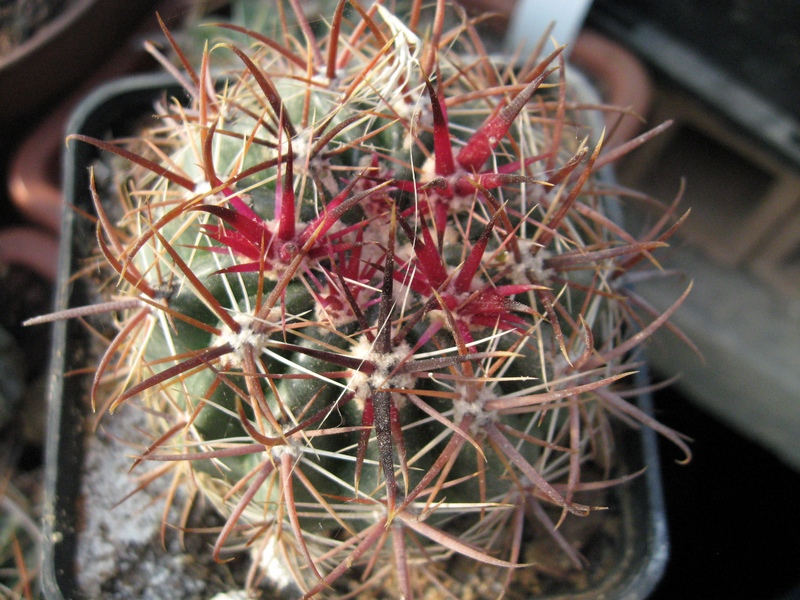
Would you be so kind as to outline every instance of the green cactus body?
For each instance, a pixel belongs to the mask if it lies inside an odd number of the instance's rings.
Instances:
[[[555,54],[526,73],[493,62],[473,40],[469,21],[432,39],[380,6],[365,15],[333,13],[325,38],[305,40],[307,55],[278,35],[270,46],[254,35],[250,50],[233,50],[243,68],[220,79],[212,94],[208,63],[222,53],[229,60],[233,45],[214,45],[199,72],[189,74],[191,106],[162,106],[162,121],[129,145],[135,166],[124,174],[137,207],[102,233],[125,294],[142,298],[143,324],[120,334],[137,348],[121,355],[132,380],[115,404],[136,398],[164,417],[146,460],[171,460],[191,467],[202,490],[229,520],[215,548],[219,553],[237,525],[269,539],[255,548],[279,548],[299,587],[309,595],[327,593],[349,565],[378,587],[384,565],[396,564],[393,580],[403,596],[413,596],[426,561],[462,554],[479,563],[507,569],[522,560],[508,543],[518,520],[513,516],[535,497],[582,516],[591,509],[576,502],[580,468],[607,438],[597,432],[607,425],[597,393],[625,374],[617,348],[625,345],[626,295],[618,276],[659,244],[622,235],[605,215],[594,163],[597,153],[583,115],[569,108]],[[556,480],[568,482],[564,494],[551,486]]]

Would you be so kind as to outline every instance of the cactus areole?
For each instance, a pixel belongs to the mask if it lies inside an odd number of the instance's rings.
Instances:
[[[553,505],[564,520],[585,517],[596,507],[579,502],[582,489],[614,483],[583,480],[587,463],[606,465],[613,449],[610,421],[643,422],[688,451],[680,437],[624,400],[615,384],[636,369],[626,362],[631,350],[665,322],[680,301],[662,316],[646,309],[626,287],[626,273],[639,263],[657,265],[652,254],[675,229],[664,222],[638,239],[623,230],[612,212],[619,205],[601,176],[602,137],[568,91],[559,47],[539,62],[516,68],[489,58],[468,18],[439,2],[428,26],[415,8],[403,19],[382,6],[340,2],[332,14],[308,21],[294,2],[270,36],[227,24],[217,30],[240,40],[211,42],[195,66],[165,29],[181,68],[170,67],[187,89],[188,105],[167,97],[156,108],[155,122],[122,141],[72,137],[71,142],[100,146],[116,168],[118,195],[92,183],[98,218],[98,257],[112,272],[117,331],[98,364],[91,397],[98,410],[112,410],[124,403],[143,406],[151,416],[153,441],[137,460],[138,469],[157,460],[212,502],[226,519],[212,552],[224,561],[245,541],[263,568],[277,559],[304,597],[340,597],[343,579],[355,579],[363,589],[392,587],[395,597],[420,598],[453,557],[498,570],[501,583],[526,567],[521,547],[525,518]],[[453,10],[457,24],[445,28],[444,11]]]

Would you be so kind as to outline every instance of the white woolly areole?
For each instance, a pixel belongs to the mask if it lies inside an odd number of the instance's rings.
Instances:
[[[291,139],[291,148],[295,163],[302,165],[306,164],[310,147],[307,138],[310,130],[298,133],[295,137]],[[287,135],[283,135],[279,150],[280,156],[287,156],[290,148],[290,142]],[[275,154],[278,155],[278,149]]]
[[[553,274],[553,269],[544,267],[544,261],[551,257],[552,253],[544,248],[529,240],[520,239],[518,242],[521,253],[521,261],[513,267],[511,276],[514,283],[525,284],[531,283],[528,277],[528,273],[532,274],[538,282],[544,284],[548,283]],[[536,254],[533,253],[534,248],[537,248]]]
[[[425,184],[431,181],[437,177],[435,170],[435,165],[436,163],[434,154],[426,159],[421,168],[418,176],[418,180],[420,184]]]
[[[240,332],[234,332],[228,325],[223,325],[222,330],[216,341],[221,345],[226,343],[230,345],[232,349],[232,353],[226,356],[228,366],[238,368],[242,368],[244,350],[249,347],[259,351],[266,346],[268,338],[267,334],[255,332],[253,326],[256,320],[252,315],[246,314],[239,314],[232,317],[241,327]],[[270,317],[277,311],[279,313],[278,307],[272,309]],[[272,322],[271,318],[267,318],[267,322]],[[278,313],[277,318],[281,318]]]
[[[452,198],[446,200],[451,212],[456,213],[473,210],[475,203],[475,195],[477,192],[477,188],[471,188],[469,192],[465,194],[456,192],[459,181],[472,179],[472,173],[466,170],[460,166],[456,164],[456,171],[445,178],[453,194]],[[435,155],[428,157],[420,170],[418,181],[422,184],[428,183],[439,177],[436,173],[435,168]],[[428,193],[435,197],[436,192],[436,187]]]
[[[372,343],[364,335],[354,346],[350,352],[353,356],[373,365],[375,370],[371,373],[355,372],[349,382],[348,388],[354,392],[354,399],[362,409],[365,400],[377,390],[390,388],[405,389],[412,389],[416,381],[415,377],[406,373],[399,374],[389,377],[393,369],[410,354],[410,347],[404,343],[400,344],[393,352],[383,354],[375,351]],[[393,393],[393,399],[397,408],[401,407],[405,400],[401,394]]]
[[[330,160],[318,156],[309,156],[312,148],[309,137],[313,134],[313,129],[309,127],[291,139],[291,147],[295,172],[306,172],[316,174],[328,192],[334,195],[339,191],[330,168]],[[290,148],[289,141],[285,135],[281,142],[279,149],[275,151],[275,155],[287,156]]]
[[[453,402],[454,412],[453,417],[454,423],[460,423],[463,418],[467,415],[474,415],[475,419],[470,428],[470,433],[475,434],[487,424],[496,422],[499,418],[497,411],[485,409],[485,404],[489,399],[493,399],[495,396],[489,389],[484,388],[479,391],[477,397],[472,401],[464,399],[467,394],[464,393],[463,386],[457,386],[456,391],[459,392],[459,398]]]
[[[287,438],[288,444],[276,444],[270,451],[271,457],[276,463],[280,461],[283,455],[287,454],[293,458],[296,458],[302,454],[302,448],[303,444],[301,439],[294,436]],[[293,428],[294,424],[288,423],[283,428],[283,434]]]

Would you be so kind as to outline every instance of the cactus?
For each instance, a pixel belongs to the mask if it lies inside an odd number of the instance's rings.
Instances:
[[[521,547],[526,514],[543,516],[542,505],[555,506],[563,518],[585,517],[595,508],[576,500],[588,484],[581,472],[588,463],[609,464],[614,445],[609,422],[615,417],[651,426],[690,454],[683,439],[624,400],[616,385],[634,370],[629,353],[667,320],[685,296],[660,316],[651,311],[626,287],[626,273],[640,263],[657,264],[652,254],[676,230],[667,216],[637,239],[624,231],[615,215],[619,201],[601,172],[620,152],[602,155],[602,136],[570,96],[560,47],[538,62],[517,68],[489,57],[469,20],[456,9],[455,26],[444,28],[445,2],[438,2],[430,30],[422,27],[418,1],[404,19],[377,3],[368,9],[342,0],[328,17],[310,22],[293,0],[294,30],[285,15],[272,37],[229,24],[220,30],[247,36],[247,47],[219,40],[204,51],[200,65],[193,65],[164,28],[182,67],[174,70],[191,98],[187,106],[171,99],[159,106],[155,122],[123,141],[74,137],[111,153],[120,186],[117,205],[93,184],[101,261],[114,272],[117,298],[91,310],[116,310],[117,330],[97,366],[91,392],[93,404],[104,410],[135,402],[151,414],[153,442],[135,463],[162,462],[159,474],[173,473],[177,484],[198,487],[226,519],[212,551],[220,561],[245,543],[257,556],[255,572],[265,574],[278,564],[305,596],[342,596],[345,577],[355,574],[357,591],[391,585],[395,595],[410,599],[443,577],[441,565],[456,554],[475,564],[498,568],[504,587],[524,562]],[[546,524],[561,543],[556,524]]]

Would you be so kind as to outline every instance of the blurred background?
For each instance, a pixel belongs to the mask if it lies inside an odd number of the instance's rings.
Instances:
[[[588,9],[570,59],[588,75],[604,98],[635,107],[649,127],[672,118],[674,125],[626,158],[616,167],[619,181],[668,203],[683,192],[682,207],[693,212],[661,263],[677,277],[642,282],[637,289],[657,308],[665,310],[690,279],[695,289],[673,320],[697,344],[705,360],[670,335],[661,335],[648,346],[648,359],[658,380],[681,374],[675,383],[656,394],[657,418],[693,438],[694,459],[689,466],[677,466],[678,451],[663,443],[662,467],[672,549],[667,571],[653,598],[743,598],[786,600],[800,597],[800,300],[800,3],[796,0],[722,0],[714,3],[674,0],[595,0]],[[20,321],[49,310],[56,262],[60,206],[59,165],[64,120],[78,100],[100,82],[131,72],[158,68],[141,50],[143,39],[158,37],[153,11],[157,9],[173,29],[202,9],[188,0],[0,0],[0,500],[0,585],[19,584],[19,566],[24,565],[22,580],[34,578],[45,408],[43,375],[49,350],[48,327],[21,329]],[[507,15],[516,7],[513,0],[474,0],[472,10],[498,10]],[[646,127],[632,119],[618,124],[612,144],[620,144]],[[501,37],[506,20],[498,17],[493,35]]]
[[[618,167],[619,180],[668,201],[682,177],[686,184],[683,205],[693,211],[664,265],[685,272],[695,283],[693,293],[674,320],[701,348],[705,363],[667,336],[647,348],[651,365],[662,377],[680,371],[678,384],[656,395],[658,416],[694,439],[695,460],[685,469],[670,461],[671,450],[662,445],[662,465],[672,548],[666,575],[653,598],[800,598],[800,552],[787,551],[800,541],[800,520],[786,507],[799,505],[798,474],[800,467],[800,3],[790,0],[729,0],[711,3],[643,0],[595,0],[586,25],[622,45],[647,68],[653,93],[647,121],[676,120],[671,129],[625,161]],[[639,290],[663,310],[670,298],[662,281]]]

